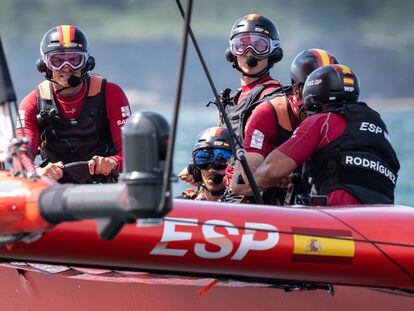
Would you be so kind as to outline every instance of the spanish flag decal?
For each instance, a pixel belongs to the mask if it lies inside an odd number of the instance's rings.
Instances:
[[[344,77],[343,80],[344,85],[349,86],[354,86],[354,79],[349,77]]]
[[[60,45],[64,47],[70,47],[70,46],[74,39],[75,35],[75,27],[67,25],[59,25],[61,26],[57,26],[58,33]]]
[[[293,241],[294,245],[293,250],[292,261],[300,261],[322,263],[349,264],[352,260],[355,254],[355,244],[350,231],[342,230],[321,229],[307,228],[292,228],[293,233]]]

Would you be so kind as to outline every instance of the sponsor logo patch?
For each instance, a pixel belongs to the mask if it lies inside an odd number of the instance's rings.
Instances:
[[[73,114],[77,111],[75,110],[77,109],[73,108],[70,110],[65,110],[65,113],[68,114]]]
[[[126,120],[117,120],[117,124],[118,126],[123,125],[126,123]]]
[[[263,144],[264,140],[264,134],[260,131],[256,129],[255,129],[253,133],[250,145],[250,147],[260,149],[262,149]]]
[[[131,116],[131,114],[130,107],[128,106],[123,106],[122,105],[121,110],[122,117],[127,117]]]
[[[306,86],[314,86],[318,85],[322,83],[322,79],[317,79],[313,80],[309,80],[306,82]]]

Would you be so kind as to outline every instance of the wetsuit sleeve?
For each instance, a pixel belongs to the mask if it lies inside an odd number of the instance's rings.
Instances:
[[[281,145],[277,150],[294,160],[298,166],[307,160],[318,150],[320,142],[320,136],[323,125],[326,119],[326,114],[315,114],[305,119],[296,129],[293,134],[291,138]]]
[[[19,106],[19,113],[22,124],[16,121],[16,137],[22,137],[24,132],[24,135],[30,139],[29,146],[23,145],[21,150],[21,159],[25,170],[30,171],[34,169],[34,159],[38,152],[39,138],[39,129],[36,116],[37,116],[37,94],[35,89],[25,97],[22,101]],[[18,164],[14,160],[14,165],[15,169],[20,169],[16,165]]]
[[[123,156],[122,145],[121,128],[125,123],[127,119],[131,114],[131,112],[128,100],[125,94],[121,88],[117,85],[108,81],[105,92],[107,115],[108,119],[113,142],[118,152],[113,158],[118,162],[118,167],[121,171],[122,167],[122,158]]]
[[[277,121],[272,106],[268,102],[264,102],[254,109],[246,124],[245,132],[245,136],[243,144],[244,148],[247,152],[258,153],[265,157],[276,147],[277,131]]]

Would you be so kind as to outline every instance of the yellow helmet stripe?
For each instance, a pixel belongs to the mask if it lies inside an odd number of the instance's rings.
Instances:
[[[62,26],[58,26],[58,31],[60,44],[64,47],[70,47],[70,45],[74,38],[74,27],[69,25],[60,25]]]
[[[343,70],[341,71],[345,74],[352,74],[352,72],[350,68],[344,65],[337,65]]]
[[[328,54],[325,50],[319,49],[315,49],[315,51],[317,51],[319,55],[322,62],[321,66],[325,66],[330,64],[330,58]]]
[[[70,47],[71,39],[71,26],[65,25],[63,27],[62,25],[63,41],[65,47]]]

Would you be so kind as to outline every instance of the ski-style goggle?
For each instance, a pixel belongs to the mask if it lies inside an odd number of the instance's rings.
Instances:
[[[242,33],[235,35],[230,41],[230,48],[233,55],[239,56],[244,54],[250,49],[255,55],[260,56],[265,56],[270,54],[275,48],[279,46],[279,40],[273,40],[269,37],[259,33],[251,33]]]
[[[67,65],[73,70],[78,70],[84,67],[86,63],[87,59],[87,53],[79,51],[59,51],[57,52],[52,52],[45,55],[45,61],[46,65],[50,70],[55,71],[59,71],[63,69]]]
[[[212,168],[216,170],[224,170],[227,166],[232,156],[232,152],[227,150],[221,149],[200,149],[193,152],[193,161],[196,166],[201,169],[207,169]]]

